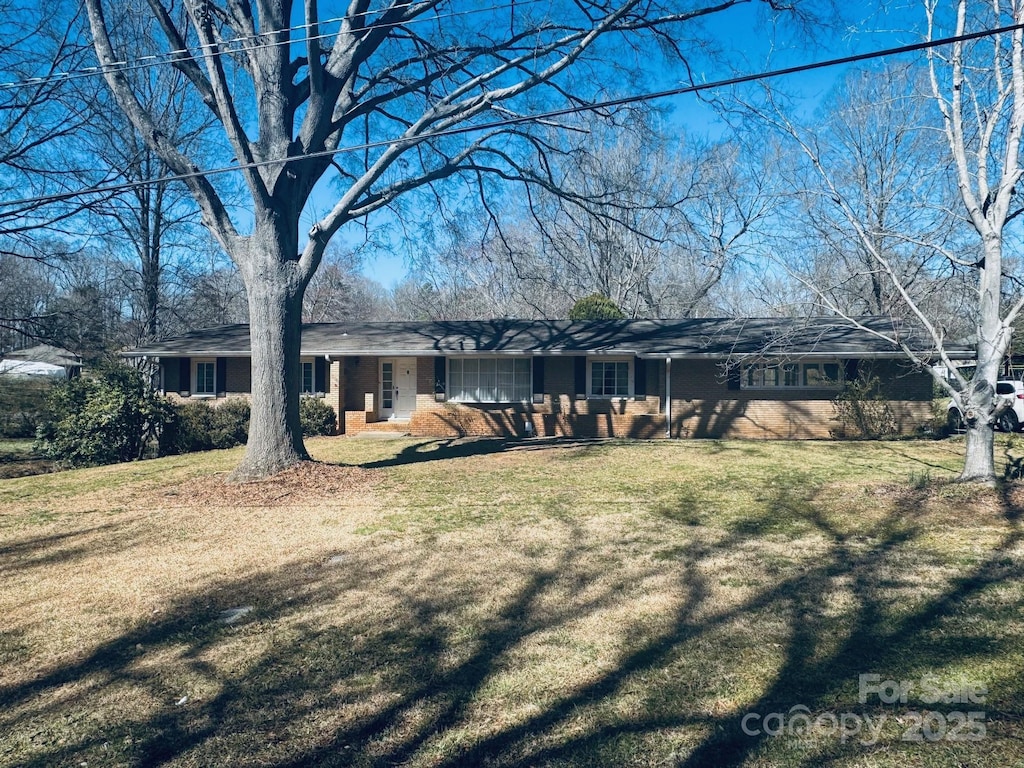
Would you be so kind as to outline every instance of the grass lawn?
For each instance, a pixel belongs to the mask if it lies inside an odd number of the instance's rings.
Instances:
[[[1,765],[676,766],[1024,766],[1024,486],[992,490],[950,484],[962,459],[962,441],[877,443],[665,442],[522,443],[321,438],[308,443],[319,464],[252,487],[225,486],[222,479],[242,454],[235,450],[0,481],[0,761]],[[1003,437],[999,454],[1019,455]]]

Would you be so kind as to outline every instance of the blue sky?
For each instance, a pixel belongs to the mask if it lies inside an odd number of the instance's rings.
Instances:
[[[774,27],[766,22],[762,3],[749,4],[715,16],[707,24],[707,33],[722,50],[718,57],[701,61],[694,69],[695,80],[706,82],[721,80],[735,75],[759,72],[883,49],[920,41],[923,35],[925,19],[923,5],[919,0],[900,0],[896,2],[877,1],[870,3],[853,3],[843,9],[848,17],[831,29],[804,30],[801,34],[782,24]],[[713,139],[726,137],[726,128],[711,107],[692,94],[671,98],[657,106],[670,111],[669,125],[689,134]],[[847,68],[834,67],[776,80],[773,84],[802,100],[810,112],[842,77]],[[384,253],[380,248],[364,265],[363,274],[391,288],[406,275],[407,261],[397,242],[394,249]],[[651,72],[651,91],[683,84],[676,72],[669,75]],[[355,247],[362,243],[362,232],[356,227],[338,234],[340,244]],[[325,189],[323,193],[326,206],[330,192]]]

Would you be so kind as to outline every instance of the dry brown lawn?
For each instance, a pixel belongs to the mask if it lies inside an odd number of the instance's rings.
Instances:
[[[231,487],[222,479],[241,455],[237,450],[0,481],[0,765],[704,766],[713,765],[955,766],[1024,765],[1024,549],[1017,486],[991,491],[950,484],[963,447],[955,441],[878,443],[602,442],[566,444],[324,438],[309,441],[316,463],[263,483]],[[859,702],[859,674],[915,683],[906,703]],[[983,703],[922,701],[924,678],[955,694],[976,683],[986,687]],[[876,740],[830,727],[829,715],[885,723]],[[784,733],[745,733],[743,721],[768,724],[771,712],[789,717]],[[806,731],[791,717],[798,706],[811,715]],[[962,727],[958,712],[982,712]]]

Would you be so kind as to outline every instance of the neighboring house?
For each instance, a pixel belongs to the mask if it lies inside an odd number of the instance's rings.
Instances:
[[[46,363],[13,359],[2,359],[0,363],[0,375],[16,377],[29,377],[66,378],[66,372],[63,367]]]
[[[637,321],[531,321],[525,320],[312,324],[303,326],[300,379],[303,394],[324,397],[339,415],[338,432],[395,429],[425,436],[538,434],[568,436],[826,438],[835,427],[833,401],[848,381],[868,373],[878,377],[902,432],[911,433],[931,417],[932,383],[928,374],[909,367],[902,352],[872,333],[856,330],[833,319],[709,319]],[[248,325],[234,325],[205,330],[141,347],[124,354],[160,360],[160,389],[176,398],[219,398],[248,395],[251,384]],[[892,320],[872,319],[873,328],[893,333]],[[915,349],[928,349],[905,332],[901,338]],[[953,357],[973,357],[967,348],[951,352]]]
[[[82,361],[81,357],[65,349],[46,344],[40,344],[35,346],[9,352],[4,356],[6,360],[39,363],[62,368],[67,378],[72,378],[81,374],[82,366]]]

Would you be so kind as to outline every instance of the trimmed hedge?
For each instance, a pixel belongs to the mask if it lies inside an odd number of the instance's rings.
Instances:
[[[300,418],[302,426],[303,436],[317,436],[334,434],[337,416],[333,408],[322,399],[313,397],[302,397],[300,401]]]
[[[160,439],[161,455],[176,454],[207,450],[229,448],[246,443],[251,409],[249,402],[241,398],[231,398],[214,407],[206,400],[191,400],[174,406],[174,417],[165,428]],[[300,401],[300,418],[304,436],[330,435],[334,433],[336,418],[333,408],[320,398],[304,397]]]
[[[191,400],[174,406],[174,417],[162,433],[160,443],[161,454],[166,455],[235,447],[246,443],[250,414],[249,402],[240,398],[233,398],[214,408],[204,400]]]
[[[51,386],[36,430],[37,448],[43,455],[69,466],[87,466],[137,460],[156,447],[160,455],[180,454],[206,450],[231,448],[246,443],[251,412],[249,401],[242,398],[227,399],[215,407],[205,400],[191,400],[175,405],[155,393],[140,372],[119,363],[101,369],[96,377],[70,379]],[[329,435],[335,432],[336,414],[323,399],[305,397],[300,400],[300,417],[304,436]]]

